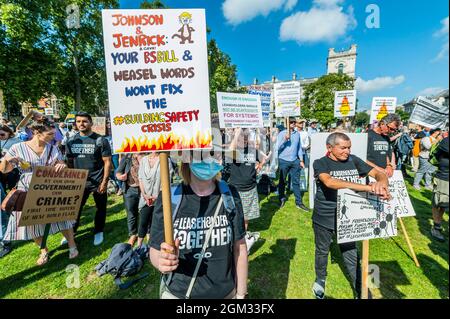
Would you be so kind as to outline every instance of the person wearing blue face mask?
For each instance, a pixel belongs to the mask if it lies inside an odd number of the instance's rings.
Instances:
[[[172,203],[173,213],[173,224],[175,248],[164,242],[164,225],[163,218],[162,197],[160,194],[155,204],[150,240],[150,260],[153,266],[163,274],[160,295],[161,299],[181,299],[185,298],[198,299],[221,299],[244,298],[247,292],[247,283],[248,263],[243,212],[240,198],[236,189],[220,180],[220,173],[222,166],[215,160],[211,158],[191,163],[183,163],[180,170],[184,182],[173,190],[173,194],[179,194],[180,199],[178,203]]]

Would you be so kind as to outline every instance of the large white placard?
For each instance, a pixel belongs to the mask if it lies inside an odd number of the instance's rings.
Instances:
[[[293,117],[300,116],[300,109],[301,89],[300,82],[296,81],[287,82],[277,83],[274,84],[274,89],[275,109],[276,117]]]
[[[439,105],[423,97],[418,97],[416,100],[415,107],[410,117],[409,121],[432,129],[437,128],[444,128],[448,120],[449,112],[449,106]]]
[[[357,192],[347,189],[338,190],[337,203],[337,213],[336,217],[337,231],[337,243],[343,243],[352,242],[380,238],[385,238],[392,237],[397,235],[397,219],[395,207],[391,200],[390,202],[380,200],[378,196],[363,192]]]
[[[316,191],[316,182],[315,184],[313,165],[314,161],[321,158],[326,155],[327,151],[326,144],[326,140],[331,133],[317,133],[312,135],[311,136],[311,147],[309,169],[309,206],[312,210],[314,206],[314,199]],[[349,133],[345,134],[350,138],[352,143],[351,154],[355,155],[365,161],[367,157],[367,133]]]
[[[355,114],[356,106],[356,90],[349,90],[345,91],[335,91],[334,110],[334,118],[342,118],[356,115]]]
[[[126,153],[169,150],[210,149],[212,143],[206,34],[205,9],[129,10],[102,10],[105,55],[111,125],[114,146],[117,153]]]
[[[391,113],[395,113],[397,104],[397,98],[395,97],[374,97],[372,101],[371,115],[370,120],[370,124],[372,124],[377,121],[379,121],[386,115]]]
[[[229,93],[217,92],[217,101],[219,116],[219,122],[220,128],[263,128],[263,123],[261,107],[261,99],[259,95]]]

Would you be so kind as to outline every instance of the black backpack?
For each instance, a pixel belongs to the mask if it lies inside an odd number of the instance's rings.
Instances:
[[[148,272],[134,280],[123,284],[120,278],[136,275],[143,267],[143,260],[148,256],[148,247],[145,249],[147,253],[142,253],[142,247],[138,254],[138,252],[132,249],[131,245],[127,243],[119,243],[114,245],[108,258],[98,264],[95,268],[97,275],[102,276],[108,273],[114,276],[114,280],[117,286],[122,289],[127,288],[137,281],[147,276]]]

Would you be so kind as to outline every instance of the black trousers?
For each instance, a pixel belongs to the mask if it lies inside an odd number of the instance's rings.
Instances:
[[[316,280],[326,280],[327,272],[328,257],[330,250],[330,248],[335,231],[321,226],[313,222],[314,235],[315,237],[315,264]],[[353,242],[340,244],[338,245],[343,258],[346,270],[351,279],[351,283],[358,297],[360,297],[361,289],[361,278],[360,257],[355,242]]]
[[[91,193],[93,194],[93,196],[97,210],[96,211],[94,225],[94,234],[101,232],[103,232],[105,225],[106,220],[107,200],[107,191],[103,194],[98,193],[95,189],[85,189],[82,200],[77,220],[74,226],[74,232],[76,232],[80,224],[80,220],[82,211],[85,204]]]
[[[141,209],[140,214],[139,228],[138,237],[140,238],[144,238],[150,231],[152,220],[154,208],[154,206],[150,207],[146,205]]]
[[[128,187],[123,195],[124,202],[127,214],[127,220],[128,230],[129,236],[133,236],[138,234],[138,226],[140,191],[139,187]]]

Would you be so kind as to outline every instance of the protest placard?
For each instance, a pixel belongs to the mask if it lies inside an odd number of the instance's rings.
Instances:
[[[414,209],[407,190],[406,184],[405,184],[402,172],[399,170],[395,170],[393,176],[389,180],[389,191],[393,199],[393,201],[396,212],[397,217],[399,218],[416,216]],[[374,178],[370,177],[371,182],[375,182]]]
[[[395,113],[397,104],[397,98],[395,97],[374,97],[372,101],[371,115],[370,120],[370,124],[372,124],[377,121],[379,121],[386,115],[391,113]]]
[[[359,241],[380,238],[385,238],[392,237],[397,235],[397,218],[394,203],[380,200],[378,196],[363,192],[357,192],[347,189],[338,190],[336,223],[337,227],[337,241],[339,244],[343,243]]]
[[[110,116],[113,142],[116,153],[129,153],[149,151],[203,149],[210,149],[212,143],[206,33],[205,9],[126,10],[115,9],[102,11],[105,54]]]
[[[261,100],[261,104],[263,123],[263,127],[270,127],[271,125],[270,114],[272,98],[272,94],[270,90],[265,90],[249,89],[247,94],[255,95],[259,95]]]
[[[106,118],[104,117],[92,117],[93,122],[92,131],[101,135],[106,135]]]
[[[217,92],[217,101],[219,116],[219,122],[220,128],[260,128],[263,126],[260,95],[241,94]]]
[[[292,81],[290,82],[275,83],[274,86],[275,113],[276,117],[295,117],[300,116],[300,110],[301,88],[299,81]]]
[[[342,118],[356,115],[355,114],[356,106],[356,90],[349,90],[345,91],[335,91],[334,110],[334,118]]]
[[[409,121],[413,123],[427,127],[431,129],[437,128],[441,128],[445,127],[448,120],[449,112],[448,106],[442,105],[437,104],[430,100],[423,97],[418,97],[415,102],[415,106],[410,118]]]
[[[313,165],[314,161],[321,158],[326,155],[327,151],[326,144],[326,140],[331,133],[317,133],[312,135],[311,136],[311,146],[309,168],[309,206],[312,210],[314,206],[314,199],[316,191],[316,182],[315,184]],[[365,161],[367,157],[367,133],[348,133],[347,136],[351,139],[352,145],[351,150],[351,154],[353,154]]]
[[[58,222],[77,219],[78,214],[83,195],[88,174],[88,170],[72,169],[65,169],[57,173],[54,167],[41,167],[39,166],[34,168],[31,181],[19,222],[19,226],[25,226]]]

